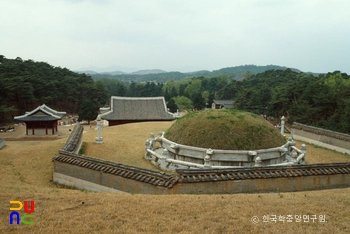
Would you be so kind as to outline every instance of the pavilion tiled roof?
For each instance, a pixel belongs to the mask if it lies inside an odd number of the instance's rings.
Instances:
[[[234,108],[234,101],[232,100],[218,100],[214,99],[213,102],[217,105],[222,105],[226,108]]]
[[[23,115],[14,117],[15,120],[24,121],[46,121],[59,120],[63,118],[66,114],[66,112],[60,112],[52,109],[44,104],[40,106],[29,112],[27,112]]]
[[[111,96],[111,106],[108,112],[104,108],[102,111],[101,118],[107,120],[171,120],[175,119],[172,113],[168,112],[165,102],[164,97],[127,97]]]

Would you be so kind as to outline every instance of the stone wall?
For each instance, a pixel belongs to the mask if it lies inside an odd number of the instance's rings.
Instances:
[[[292,130],[296,136],[300,136],[317,141],[327,144],[350,150],[350,135],[319,128],[314,127],[294,122],[292,126]]]
[[[173,189],[179,193],[190,194],[215,194],[238,193],[284,192],[293,192],[309,190],[327,189],[350,186],[350,163],[341,163],[337,164],[296,165],[283,167],[248,168],[243,170],[205,170],[203,171],[187,170],[177,171],[180,175],[179,183],[176,184]]]
[[[4,146],[5,148],[6,143],[4,138],[0,138],[0,148],[1,150]]]
[[[62,184],[75,187],[81,189],[96,191],[121,192],[147,194],[218,194],[241,193],[278,192],[290,192],[307,190],[326,189],[350,186],[350,162],[344,163],[301,165],[266,167],[214,169],[176,170],[176,174],[169,174],[162,172],[124,165],[119,163],[98,159],[75,153],[79,149],[83,133],[82,127],[79,123],[74,129],[66,144],[53,159],[53,181]]]
[[[121,191],[130,193],[153,194],[219,194],[242,193],[277,192],[289,192],[346,187],[350,187],[350,163],[319,164],[313,165],[298,165],[282,167],[268,167],[236,169],[224,169],[184,170],[177,170],[177,174],[172,175],[160,172],[133,167],[103,160],[99,160],[86,156],[60,151],[59,155],[54,158],[54,181],[82,189],[103,191],[107,188],[111,188],[111,191]],[[74,179],[63,181],[58,175],[64,175]],[[86,181],[97,185],[92,186]],[[101,185],[103,189],[99,188]]]
[[[60,151],[53,161],[54,165],[54,182],[59,182],[71,186],[73,181],[69,181],[70,183],[61,180],[55,175],[60,174],[81,180],[90,182],[102,186],[125,192],[132,193],[157,194],[164,194],[171,193],[170,189],[177,181],[179,177],[160,172],[125,165],[108,161],[98,159],[83,155],[78,155],[73,153],[69,153],[64,151]],[[80,183],[79,188],[82,189],[90,189],[87,187]]]
[[[62,149],[63,151],[70,152],[78,153],[80,149],[82,144],[83,134],[83,130],[84,130],[83,126],[79,123],[77,123],[74,128],[69,137],[65,145]]]

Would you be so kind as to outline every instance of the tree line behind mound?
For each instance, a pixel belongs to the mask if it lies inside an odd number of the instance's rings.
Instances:
[[[99,108],[108,104],[110,96],[148,97],[157,96],[164,96],[171,111],[199,110],[210,106],[214,99],[230,99],[234,101],[235,108],[256,113],[262,115],[273,116],[279,119],[282,115],[287,116],[290,123],[294,121],[345,133],[350,133],[350,76],[345,73],[338,71],[317,75],[302,72],[290,69],[276,70],[270,70],[253,75],[248,69],[244,74],[244,78],[239,80],[235,79],[234,74],[211,74],[207,76],[199,76],[173,81],[171,75],[163,82],[148,81],[144,82],[127,82],[113,78],[101,77],[95,80],[89,75],[76,73],[64,68],[56,67],[44,62],[36,62],[32,60],[10,59],[0,56],[0,122],[13,119],[14,115],[22,114],[44,103],[55,109],[72,113],[79,113],[81,118],[87,120],[95,119]]]

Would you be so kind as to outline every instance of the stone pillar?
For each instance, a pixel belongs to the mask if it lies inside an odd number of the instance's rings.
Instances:
[[[204,159],[204,168],[211,168],[211,157],[214,152],[213,150],[209,148],[206,152],[206,155]]]
[[[174,154],[174,158],[175,160],[178,159],[179,145],[177,144],[171,144],[170,146],[173,150],[174,148],[175,153]]]
[[[255,161],[255,165],[253,166],[257,167],[261,167],[262,165],[262,161],[260,157],[258,157],[260,156],[256,157]]]
[[[150,133],[150,148],[153,152],[156,148],[156,143],[154,135],[154,133]]]
[[[95,138],[95,142],[99,144],[100,144],[104,143],[103,138],[102,136],[101,138],[101,119],[100,115],[98,115],[96,121],[97,119],[97,121],[98,137]]]
[[[288,138],[287,151],[288,149],[287,154],[291,157],[293,157],[292,151],[293,152],[292,146],[295,146],[296,144],[291,137]]]
[[[306,146],[307,145],[303,144],[301,146],[301,153],[305,155],[304,156],[300,161],[299,164],[305,164],[306,160]]]
[[[152,159],[151,154],[146,150],[149,149],[150,149],[150,143],[148,139],[147,139],[145,143],[145,157],[144,155],[145,159],[150,160]]]
[[[281,133],[284,137],[284,130],[285,122],[285,118],[286,117],[282,116],[281,121]]]

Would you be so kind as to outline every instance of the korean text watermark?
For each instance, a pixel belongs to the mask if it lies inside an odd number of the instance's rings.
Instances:
[[[300,215],[265,215],[258,217],[260,216],[254,216],[251,218],[251,222],[255,224],[262,223],[312,223],[325,223],[327,222],[326,217],[326,215],[315,215],[317,214],[311,215],[304,215],[298,214]]]

